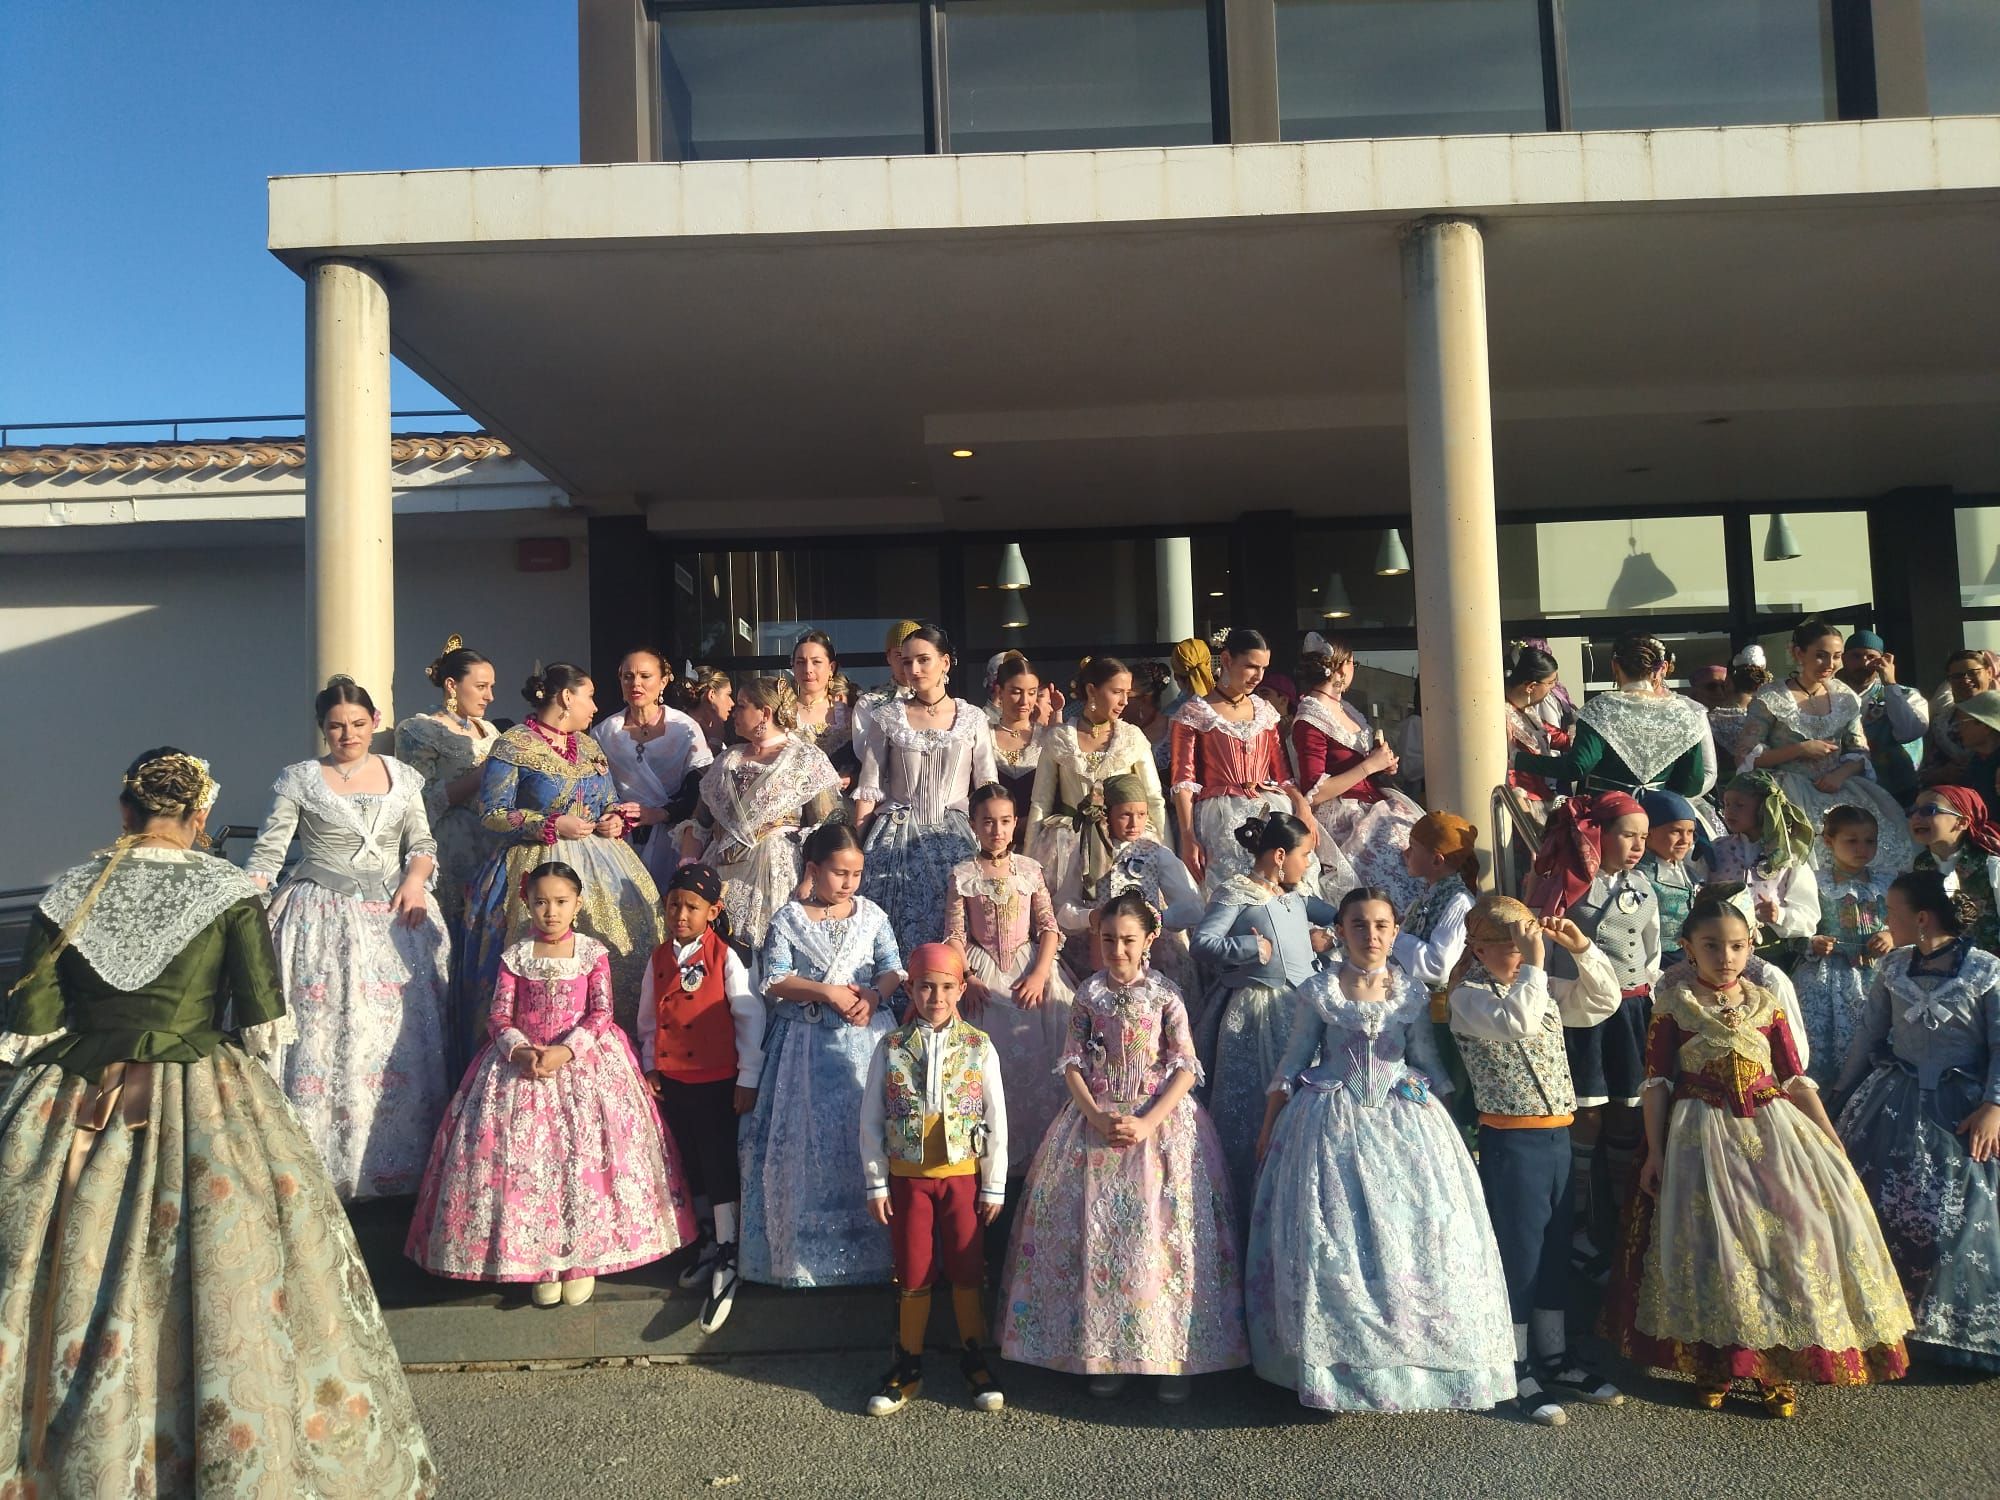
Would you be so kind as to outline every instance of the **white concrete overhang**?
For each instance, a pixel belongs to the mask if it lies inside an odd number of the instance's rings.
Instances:
[[[1310,514],[1384,514],[1406,505],[1398,240],[1402,225],[1432,214],[1470,215],[1484,225],[1500,506],[1647,506],[1738,499],[1869,497],[1906,485],[2000,489],[2000,116],[1645,132],[1436,138],[1026,155],[541,167],[273,178],[269,247],[296,271],[325,256],[368,260],[388,284],[396,353],[578,496],[638,498],[657,529],[694,533],[1179,522],[1279,506]]]

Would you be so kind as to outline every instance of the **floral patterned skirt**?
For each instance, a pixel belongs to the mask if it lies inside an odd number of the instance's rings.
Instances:
[[[2000,1161],[1974,1162],[1956,1127],[1981,1102],[1978,1083],[1963,1073],[1946,1074],[1935,1091],[1922,1089],[1914,1072],[1894,1061],[1879,1067],[1857,1087],[1838,1122],[1853,1165],[1873,1203],[1917,1325],[1910,1341],[1940,1362],[2000,1373]]]
[[[1712,1379],[1733,1377],[1848,1385],[1901,1377],[1909,1366],[1903,1340],[1913,1323],[1872,1206],[1845,1155],[1801,1110],[1784,1100],[1772,1101],[1744,1119],[1699,1100],[1683,1099],[1672,1105],[1659,1197],[1635,1193],[1628,1206],[1624,1240],[1603,1307],[1603,1334],[1635,1362]]]
[[[953,868],[975,855],[977,848],[966,814],[949,809],[937,825],[922,824],[908,808],[885,806],[873,817],[865,836],[865,867],[860,893],[883,908],[889,919],[899,952],[906,954],[921,944],[943,941],[946,893],[951,889]]]
[[[1488,1409],[1515,1394],[1511,1319],[1502,1265],[1477,1174],[1446,1110],[1433,1098],[1419,1102],[1394,1096],[1371,1108],[1345,1088],[1302,1087],[1278,1118],[1257,1188],[1246,1267],[1250,1339],[1258,1375],[1298,1392],[1302,1405],[1331,1410]]]
[[[1067,1045],[1074,996],[1058,965],[1053,968],[1041,1005],[1030,1010],[1014,1004],[1010,988],[1031,965],[1036,948],[1025,943],[1011,956],[1004,970],[984,948],[968,946],[967,960],[970,973],[988,986],[989,994],[983,1007],[965,1009],[965,1019],[989,1036],[1000,1062],[1006,1109],[1010,1177],[1024,1176],[1036,1148],[1068,1097],[1067,1085],[1055,1068]]]
[[[1131,1148],[1111,1148],[1092,1128],[1073,1102],[1066,1104],[1037,1151],[1026,1183],[1002,1283],[997,1331],[1003,1355],[1010,1360],[1076,1373],[1195,1374],[1241,1367],[1249,1362],[1236,1231],[1225,1171],[1213,1127],[1192,1097],[1184,1097],[1152,1135]]]
[[[1423,809],[1401,791],[1386,788],[1380,801],[1367,802],[1341,797],[1315,808],[1315,816],[1323,835],[1320,844],[1321,863],[1337,871],[1341,863],[1326,852],[1329,842],[1353,872],[1352,884],[1388,890],[1396,912],[1406,911],[1427,889],[1425,883],[1409,874],[1404,861],[1412,828],[1423,815]],[[1336,904],[1343,891],[1328,895],[1324,878],[1321,893]]]
[[[1270,1087],[1280,1065],[1296,1007],[1293,990],[1253,984],[1230,990],[1217,987],[1210,994],[1196,1038],[1197,1055],[1209,1075],[1206,1103],[1222,1147],[1234,1200],[1247,1207],[1253,1200],[1257,1167],[1255,1146],[1264,1120]]]
[[[87,1084],[52,1064],[0,1075],[0,1426],[0,1467],[8,1494],[401,1497],[434,1494],[437,1478],[411,1396],[345,1216],[313,1145],[265,1069],[228,1043],[200,1062],[137,1064],[126,1073],[127,1103],[151,1071],[144,1127],[132,1130],[119,1117],[95,1133],[76,1122]]]
[[[304,881],[282,887],[270,909],[272,935],[298,1040],[277,1050],[270,1067],[322,1155],[337,1191],[345,1201],[415,1193],[449,1094],[444,1006],[448,974],[448,942],[434,904],[423,927],[409,928],[394,920],[387,901],[364,901]]]
[[[494,1282],[550,1282],[617,1272],[660,1260],[691,1240],[696,1226],[677,1164],[629,1043],[612,1027],[549,1079],[532,1079],[490,1044],[479,1054],[455,1096],[433,1146],[405,1246],[408,1256],[437,1276]]]
[[[784,828],[766,834],[736,861],[711,860],[723,883],[723,903],[731,922],[731,940],[746,947],[758,966],[772,918],[793,896],[804,872],[799,829]],[[716,841],[712,853],[736,847],[725,835]]]
[[[1799,1015],[1805,1035],[1809,1074],[1825,1089],[1831,1089],[1840,1073],[1865,1003],[1869,968],[1859,966],[1838,951],[1824,958],[1803,958],[1792,973]]]

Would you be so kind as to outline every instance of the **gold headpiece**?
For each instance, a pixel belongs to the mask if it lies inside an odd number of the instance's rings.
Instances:
[[[174,752],[147,761],[123,781],[124,787],[151,812],[163,815],[173,815],[181,811],[178,803],[166,806],[156,805],[157,797],[142,788],[139,775],[151,767],[167,767],[192,773],[197,788],[191,811],[205,811],[211,809],[219,796],[220,785],[212,776],[208,761],[182,752]]]
[[[440,657],[447,656],[462,649],[464,645],[463,639],[461,635],[454,633],[447,637],[441,650]]]

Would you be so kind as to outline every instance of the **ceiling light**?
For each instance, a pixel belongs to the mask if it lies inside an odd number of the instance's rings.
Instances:
[[[1016,543],[1008,543],[1004,548],[995,584],[1000,590],[1023,590],[1031,586],[1031,580],[1020,545]]]
[[[969,459],[974,457],[974,450],[967,448],[958,448],[951,451],[951,456],[956,459]]]
[[[1321,607],[1321,614],[1324,619],[1341,619],[1351,617],[1352,605],[1341,575],[1337,570],[1331,577],[1326,587]]]
[[[1411,571],[1410,559],[1397,529],[1391,528],[1384,532],[1376,556],[1374,570],[1378,576],[1399,576],[1407,574]]]
[[[1771,517],[1764,546],[1763,556],[1766,561],[1782,561],[1800,558],[1802,552],[1786,515],[1782,513],[1774,513]]]
[[[1210,590],[1207,596],[1211,598],[1221,598],[1225,597],[1225,591],[1221,590]]]
[[[1011,630],[1026,628],[1029,622],[1023,592],[1016,591],[1006,594],[1000,622],[1001,628]]]

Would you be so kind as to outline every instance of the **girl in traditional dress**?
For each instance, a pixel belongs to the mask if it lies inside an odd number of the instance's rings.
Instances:
[[[1159,798],[1140,776],[1127,774],[1110,776],[1102,785],[1107,834],[1112,845],[1105,872],[1093,885],[1085,885],[1082,862],[1072,861],[1065,885],[1056,892],[1058,925],[1073,936],[1066,946],[1065,961],[1071,973],[1087,976],[1103,967],[1096,925],[1097,910],[1112,896],[1135,890],[1156,911],[1162,928],[1149,952],[1150,967],[1183,994],[1199,994],[1199,985],[1185,935],[1199,922],[1205,911],[1204,899],[1184,863],[1154,833],[1149,821]]]
[[[453,635],[447,639],[444,651],[425,673],[442,694],[442,709],[404,719],[396,728],[395,757],[425,778],[423,800],[436,851],[435,900],[454,943],[461,937],[467,886],[493,847],[493,836],[480,822],[477,805],[482,763],[499,736],[484,716],[494,696],[495,672],[489,661]]]
[[[1877,967],[1862,1020],[1839,1078],[1847,1102],[1839,1117],[1840,1134],[1875,1207],[1916,1323],[1910,1342],[1939,1362],[2000,1373],[2000,960],[1969,942],[1975,904],[1963,894],[1951,894],[1937,872],[1899,875],[1888,888],[1888,928],[1899,946]]]
[[[1559,687],[1558,665],[1551,654],[1522,642],[1510,648],[1503,683],[1506,702],[1506,723],[1510,760],[1517,752],[1531,757],[1552,758],[1568,748],[1568,734],[1550,727],[1539,708]],[[1516,767],[1508,772],[1508,783],[1536,803],[1547,803],[1555,794],[1547,777]]]
[[[1712,842],[1709,866],[1711,880],[1746,883],[1752,899],[1760,947],[1766,958],[1788,961],[1820,922],[1818,885],[1812,863],[1813,830],[1805,814],[1793,805],[1779,781],[1767,772],[1740,773],[1727,784],[1722,797],[1722,821],[1726,832]]]
[[[1247,821],[1237,832],[1238,843],[1253,863],[1248,873],[1230,876],[1216,891],[1193,937],[1193,951],[1216,977],[1195,1027],[1197,1054],[1209,1072],[1208,1105],[1225,1153],[1236,1202],[1250,1203],[1267,1092],[1293,1029],[1296,989],[1314,974],[1320,956],[1332,946],[1337,912],[1306,885],[1317,829],[1281,811]]]
[[[1136,893],[1113,897],[1100,914],[1106,969],[1084,983],[1072,1011],[1069,1048],[1060,1061],[1070,1098],[1034,1155],[1003,1278],[998,1331],[1002,1352],[1010,1360],[1088,1375],[1091,1395],[1117,1395],[1131,1373],[1159,1375],[1159,1399],[1174,1404],[1188,1399],[1193,1374],[1242,1367],[1249,1359],[1234,1216],[1220,1147],[1211,1124],[1191,1095],[1200,1075],[1181,997],[1146,965],[1158,918]]]
[[[1734,749],[1741,764],[1771,774],[1813,827],[1832,806],[1850,803],[1868,808],[1877,817],[1882,864],[1893,870],[1908,869],[1915,854],[1900,805],[1873,780],[1859,697],[1836,674],[1842,660],[1843,641],[1839,632],[1817,621],[1807,621],[1792,633],[1793,674],[1763,688],[1751,703],[1745,727]]]
[[[1569,749],[1551,754],[1513,753],[1512,768],[1517,773],[1573,784],[1580,791],[1615,790],[1631,793],[1662,786],[1689,798],[1699,797],[1715,783],[1718,761],[1705,713],[1690,699],[1664,690],[1660,682],[1670,662],[1664,645],[1656,636],[1635,633],[1613,642],[1610,663],[1616,691],[1590,697],[1579,714]]]
[[[1385,891],[1359,888],[1344,896],[1338,915],[1344,957],[1339,970],[1312,975],[1300,988],[1289,1038],[1273,1073],[1256,1151],[1259,1163],[1246,1269],[1249,1332],[1258,1375],[1297,1392],[1302,1405],[1328,1410],[1488,1409],[1515,1395],[1514,1349],[1505,1276],[1473,1163],[1436,1091],[1449,1091],[1432,1039],[1429,991],[1391,963],[1396,910]]]
[[[1114,657],[1092,657],[1080,663],[1072,687],[1074,701],[1080,705],[1076,721],[1047,727],[1028,814],[1027,846],[1055,889],[1095,887],[1109,867],[1112,845],[1106,821],[1104,786],[1112,776],[1136,776],[1145,788],[1149,819],[1156,828],[1164,824],[1165,808],[1150,747],[1142,733],[1122,720],[1133,682],[1129,669]]]
[[[119,797],[125,832],[115,845],[57,877],[31,916],[20,979],[0,1002],[0,1464],[9,1494],[417,1497],[436,1493],[437,1473],[365,1267],[317,1149],[260,1063],[292,1025],[257,887],[232,864],[198,850],[218,789],[205,762],[169,746],[142,753],[126,771]]]
[[[1908,828],[1917,849],[1911,868],[1943,875],[1948,890],[1971,899],[1977,912],[1967,932],[1970,942],[1990,953],[2000,953],[2000,915],[1996,915],[1996,889],[2000,889],[2000,830],[1990,820],[1986,802],[1979,792],[1960,786],[1940,785],[1921,790],[1909,811]]]
[[[1831,857],[1817,875],[1819,918],[1816,932],[1807,939],[1805,956],[1793,973],[1801,1027],[1809,1039],[1809,1074],[1822,1088],[1832,1088],[1847,1057],[1877,960],[1889,953],[1893,942],[1887,927],[1887,892],[1893,875],[1874,866],[1878,834],[1873,814],[1862,808],[1843,804],[1828,811],[1820,832]]]
[[[1713,885],[1698,896],[1681,934],[1689,962],[1666,975],[1656,993],[1647,1047],[1646,1156],[1602,1316],[1604,1334],[1637,1363],[1693,1374],[1700,1405],[1720,1411],[1735,1379],[1755,1380],[1769,1415],[1794,1416],[1797,1380],[1846,1385],[1901,1377],[1909,1367],[1903,1340],[1913,1323],[1873,1209],[1837,1139],[1815,1086],[1800,1065],[1790,1016],[1770,992],[1743,976],[1754,951],[1742,886]]]
[[[1041,865],[1011,851],[1015,834],[1012,799],[997,783],[974,790],[970,803],[971,822],[981,853],[954,868],[946,909],[945,940],[967,960],[964,1011],[966,1018],[986,1034],[996,1050],[1005,1083],[1008,1129],[1019,1149],[1010,1154],[1014,1176],[1024,1175],[1029,1157],[1067,1096],[1054,1066],[1067,1041],[1073,995],[1056,962],[1061,938]]]
[[[854,800],[857,826],[866,832],[867,896],[888,913],[897,940],[906,947],[943,939],[944,901],[952,870],[977,851],[965,810],[971,789],[998,779],[989,722],[981,710],[948,694],[948,679],[953,660],[949,638],[939,627],[926,625],[904,638],[900,648],[911,696],[893,697],[868,712],[862,743],[862,765]]]
[[[731,723],[738,739],[702,774],[696,816],[679,832],[682,858],[709,864],[720,875],[734,943],[756,963],[774,915],[795,894],[801,877],[800,830],[824,822],[837,804],[839,777],[825,754],[794,735],[796,702],[789,685],[780,678],[757,678],[736,694]]]
[[[603,944],[572,930],[584,886],[574,869],[553,860],[531,869],[520,887],[532,932],[504,953],[489,1016],[490,1040],[472,1062],[436,1135],[405,1247],[408,1255],[432,1274],[458,1279],[532,1284],[531,1300],[538,1307],[581,1304],[591,1299],[596,1277],[663,1259],[694,1238],[693,1216],[632,1046],[612,1021],[609,955]]]
[[[260,888],[276,882],[295,834],[302,853],[273,898],[269,916],[297,1038],[274,1055],[272,1067],[345,1200],[413,1194],[449,1095],[445,1010],[450,943],[430,887],[436,851],[425,816],[423,777],[401,762],[369,751],[380,719],[366,691],[347,677],[335,677],[314,701],[316,718],[329,749],[326,758],[288,766],[273,787],[273,805],[245,866]]]
[[[1256,692],[1269,665],[1270,652],[1264,637],[1253,629],[1231,629],[1222,642],[1220,670],[1208,694],[1190,697],[1175,711],[1172,735],[1172,790],[1183,859],[1209,896],[1232,875],[1243,873],[1249,864],[1234,834],[1249,818],[1272,810],[1288,811],[1310,825],[1313,812],[1287,772],[1277,710]]]
[[[830,636],[811,628],[801,633],[793,645],[790,668],[796,701],[794,735],[826,755],[838,774],[842,793],[851,787],[859,761],[853,742],[853,710],[839,690],[843,682]]]
[[[1154,765],[1156,782],[1160,781],[1170,767],[1171,721],[1167,711],[1173,684],[1168,668],[1158,660],[1135,663],[1133,691],[1122,719],[1144,734]],[[1170,830],[1163,818],[1155,827],[1157,835],[1163,840],[1169,839]]]
[[[740,1138],[742,1171],[740,1275],[752,1282],[800,1287],[883,1283],[891,1278],[890,1246],[867,1211],[857,1143],[863,1086],[877,1040],[896,1025],[889,1004],[904,980],[900,954],[886,913],[859,892],[865,857],[851,826],[824,822],[805,840],[806,895],[781,907],[771,925],[762,957],[766,998],[774,1004],[754,1107],[744,1120]]]
[[[1410,831],[1424,812],[1411,798],[1382,781],[1397,774],[1400,762],[1392,747],[1377,738],[1367,719],[1345,700],[1354,678],[1355,661],[1349,647],[1311,635],[1296,672],[1303,693],[1289,734],[1297,785],[1303,790],[1320,829],[1350,867],[1361,885],[1388,890],[1400,911],[1421,895],[1422,886],[1405,868]]]
[[[576,869],[585,886],[576,928],[609,949],[614,1017],[629,1036],[634,1034],[637,1002],[646,965],[664,932],[657,886],[625,838],[630,826],[619,811],[606,755],[583,729],[595,716],[594,685],[580,667],[555,662],[529,678],[522,692],[532,711],[528,720],[503,734],[485,764],[480,796],[482,819],[502,840],[474,883],[467,913],[465,954],[460,967],[460,1005],[487,1004],[497,982],[502,953],[527,935],[527,916],[517,897],[521,878],[535,865],[554,859]]]
[[[691,808],[700,774],[714,759],[701,727],[690,717],[666,702],[673,672],[658,652],[644,648],[628,652],[619,665],[619,683],[626,707],[597,723],[591,734],[605,755],[619,799],[617,809],[641,850],[642,861],[657,886],[663,887],[680,861],[680,851],[671,829]]]
[[[1707,711],[1713,740],[1722,756],[1733,756],[1748,720],[1749,706],[1759,692],[1772,681],[1766,654],[1762,645],[1752,643],[1739,650],[1732,659],[1726,678],[1726,686]]]
[[[1031,796],[1042,759],[1046,731],[1039,710],[1043,684],[1026,657],[1016,650],[999,654],[989,665],[988,685],[992,739],[999,783],[1007,790],[1015,806],[1017,839],[1024,840],[1031,827]]]
[[[1406,854],[1407,870],[1423,884],[1423,895],[1404,913],[1395,942],[1396,963],[1408,974],[1435,990],[1443,989],[1464,948],[1465,918],[1478,894],[1478,853],[1476,828],[1468,821],[1444,810],[1429,813],[1414,826]]]

